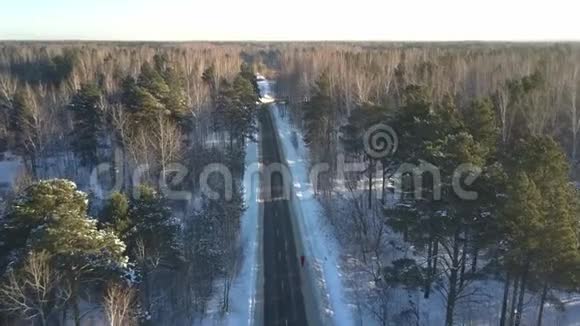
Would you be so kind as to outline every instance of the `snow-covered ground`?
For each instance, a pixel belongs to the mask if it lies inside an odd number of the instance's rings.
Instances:
[[[245,211],[241,219],[240,232],[240,244],[242,248],[241,267],[234,280],[230,293],[230,310],[224,317],[218,313],[222,291],[217,291],[209,305],[211,317],[204,321],[204,324],[237,326],[242,325],[256,325],[256,318],[260,317],[256,311],[259,307],[257,300],[259,288],[260,268],[260,244],[261,238],[260,234],[261,222],[260,206],[258,201],[259,187],[259,174],[258,143],[249,141],[246,147],[245,168],[243,180]]]
[[[312,185],[309,179],[310,164],[308,159],[309,155],[301,134],[293,127],[285,116],[282,108],[274,104],[269,107],[272,111],[275,127],[278,132],[281,148],[288,163],[294,184],[294,197],[292,201],[292,208],[301,239],[302,248],[306,259],[305,267],[310,272],[305,274],[312,278],[310,283],[315,285],[312,291],[323,316],[321,316],[323,324],[336,325],[354,325],[352,308],[348,301],[344,291],[340,264],[340,247],[331,229],[322,215],[322,207],[315,197]],[[271,91],[269,82],[260,82],[262,94],[274,97]]]
[[[231,311],[228,317],[227,325],[253,325],[254,323],[256,304],[256,293],[258,289],[259,258],[259,243],[261,239],[259,230],[261,226],[259,222],[260,216],[258,198],[259,191],[258,158],[258,144],[254,142],[249,142],[246,148],[245,169],[243,181],[244,191],[244,198],[246,209],[241,219],[241,232],[240,239],[242,243],[243,251],[243,261],[241,270],[234,282],[231,292]]]
[[[11,189],[18,176],[22,171],[24,167],[23,163],[20,157],[13,154],[9,152],[0,153],[0,192],[7,191]]]

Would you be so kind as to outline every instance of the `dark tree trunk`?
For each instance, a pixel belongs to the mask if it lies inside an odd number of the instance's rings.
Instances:
[[[431,238],[429,241],[427,253],[428,254],[427,259],[427,268],[424,287],[424,299],[428,299],[430,295],[431,284],[432,280],[431,277],[432,263],[433,257],[432,259],[433,249],[433,241]]]
[[[520,326],[523,313],[524,296],[526,291],[526,287],[528,272],[527,270],[529,265],[528,263],[523,274],[520,287],[520,291],[518,301],[517,311],[516,312],[514,324],[516,326]]]
[[[548,289],[548,284],[549,283],[545,282],[543,287],[542,292],[538,315],[537,326],[542,326],[543,315],[544,309],[544,305],[546,300]]]
[[[432,280],[434,279],[437,273],[438,263],[438,258],[439,260],[438,253],[438,249],[439,247],[438,240],[435,240],[433,246],[433,256],[432,260],[433,260],[431,271],[431,276],[430,276]]]
[[[26,160],[25,158],[25,165],[28,165],[28,171],[29,169],[30,174],[33,179],[34,180],[38,180],[38,172],[36,166],[37,166],[36,161],[36,156],[35,154],[32,154],[29,156],[29,160]],[[28,161],[28,164],[26,162]]]
[[[502,304],[500,319],[500,321],[499,325],[501,326],[505,326],[506,324],[506,315],[508,302],[509,294],[509,289],[511,281],[511,276],[509,272],[506,272],[506,278],[504,288]]]
[[[65,325],[67,322],[67,314],[68,310],[66,306],[66,304],[62,311],[62,317],[61,315],[62,320],[62,324]]]
[[[38,317],[38,321],[41,326],[45,326],[47,325],[46,316],[44,312],[41,312]]]
[[[452,264],[449,279],[449,289],[447,297],[446,319],[445,324],[447,326],[453,326],[454,310],[458,293],[457,285],[458,281],[459,267],[459,238],[460,234],[459,229],[455,232],[454,240],[452,258]]]
[[[383,165],[381,166],[382,172],[382,193],[381,191],[382,202],[383,206],[386,202],[386,196],[385,192],[386,186],[386,173],[385,166]]]
[[[520,282],[520,277],[515,277],[513,285],[513,289],[511,299],[511,305],[509,313],[508,323],[507,326],[512,326],[514,321],[514,317],[516,309],[518,293],[519,286]]]
[[[81,321],[79,304],[78,299],[78,289],[79,291],[78,281],[75,279],[72,284],[71,294],[72,304],[73,314],[74,318],[75,326],[81,326]]]
[[[223,296],[222,311],[224,312],[228,312],[229,310],[229,294],[231,282],[228,278],[230,277],[226,275],[226,279],[224,283]]]
[[[472,273],[476,273],[477,269],[478,257],[479,253],[479,249],[477,244],[474,244],[472,260],[471,267],[471,271]]]
[[[146,266],[144,266],[142,270],[142,275],[143,293],[142,298],[143,302],[143,306],[145,307],[147,313],[151,314],[151,306],[150,302],[151,294],[150,295],[149,273]]]
[[[461,265],[459,286],[461,289],[464,285],[465,279],[465,274],[467,258],[467,250],[468,248],[467,241],[464,241],[462,254],[461,255]]]

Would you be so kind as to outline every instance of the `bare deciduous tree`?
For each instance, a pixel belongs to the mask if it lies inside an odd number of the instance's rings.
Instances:
[[[136,317],[136,307],[137,303],[136,296],[136,291],[131,287],[114,282],[112,282],[107,284],[103,301],[103,307],[109,326],[129,326],[137,324]]]
[[[182,147],[182,134],[179,126],[163,114],[159,114],[157,118],[157,124],[152,133],[151,144],[155,152],[160,166],[161,180],[163,185],[167,184],[165,181],[167,170],[167,166],[179,159]]]
[[[37,321],[40,325],[47,325],[52,312],[69,299],[70,293],[61,281],[63,276],[59,271],[51,266],[51,255],[44,251],[39,252],[33,252],[29,255],[21,268],[13,270],[8,273],[5,281],[0,287],[0,301],[7,312],[17,314],[29,320]]]

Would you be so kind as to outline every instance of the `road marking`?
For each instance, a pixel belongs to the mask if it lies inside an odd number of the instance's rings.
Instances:
[[[278,260],[281,261],[282,261],[282,255],[280,251],[278,253]]]

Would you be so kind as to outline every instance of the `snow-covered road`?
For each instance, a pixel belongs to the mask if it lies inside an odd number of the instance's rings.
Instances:
[[[321,205],[314,196],[313,188],[309,178],[309,156],[300,131],[295,129],[284,114],[282,107],[273,103],[269,107],[273,116],[276,130],[278,131],[279,141],[283,155],[286,159],[293,179],[293,198],[291,206],[303,250],[306,257],[306,274],[310,279],[310,283],[314,285],[313,293],[319,310],[323,312],[322,321],[325,325],[353,325],[354,321],[351,308],[345,295],[339,263],[340,255],[340,247],[333,235],[332,231],[323,218]],[[271,82],[266,81],[260,83],[262,93],[275,97],[271,90]]]
[[[305,299],[306,309],[320,313],[318,320],[325,325],[354,325],[353,311],[346,298],[339,264],[340,256],[340,247],[330,228],[324,221],[320,204],[315,197],[309,177],[309,166],[308,153],[299,130],[295,129],[285,117],[281,106],[273,103],[265,107],[271,112],[282,156],[286,159],[293,179],[293,190],[290,208],[296,233],[298,250],[306,257],[302,275],[309,287]],[[262,231],[263,213],[259,200],[259,143],[249,142],[246,149],[246,169],[244,175],[245,204],[247,208],[242,219],[240,240],[243,247],[243,260],[240,272],[236,278],[231,293],[231,311],[217,323],[223,325],[263,325],[263,276],[262,245],[263,235]],[[276,98],[271,88],[273,81],[260,81],[259,85],[263,96]],[[308,308],[312,304],[317,306]]]

